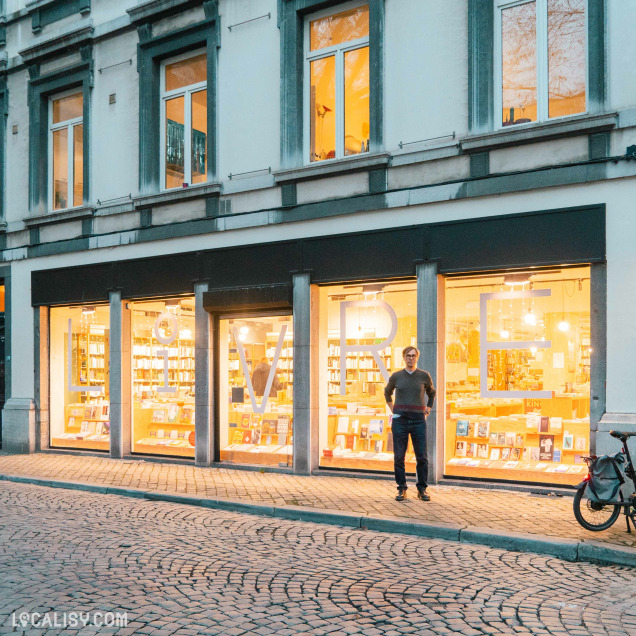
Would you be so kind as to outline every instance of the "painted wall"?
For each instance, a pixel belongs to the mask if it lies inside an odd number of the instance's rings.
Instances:
[[[218,88],[218,145],[219,177],[221,181],[227,181],[229,175],[270,168],[274,170],[278,168],[280,160],[280,72],[279,33],[276,20],[277,0],[228,0],[220,3],[221,25],[221,47],[219,51]],[[269,14],[270,16],[228,29],[233,25]]]
[[[608,88],[608,98],[612,109],[617,110],[636,107],[636,82],[634,82],[633,60],[636,59],[636,40],[633,36],[633,26],[636,22],[636,3],[611,1],[606,2],[607,10],[607,29],[606,34],[608,67],[609,65]]]
[[[29,187],[28,178],[29,112],[24,106],[27,102],[27,89],[28,73],[24,70],[8,76],[9,100],[9,114],[7,120],[6,138],[5,195],[6,208],[5,217],[9,232],[23,227],[22,219],[27,216],[28,206],[28,191]],[[17,133],[13,134],[13,126],[17,126]]]
[[[138,194],[139,97],[139,78],[136,68],[138,38],[136,32],[128,32],[116,38],[100,41],[94,48],[95,85],[91,92],[91,189],[93,202],[106,200]],[[109,104],[110,94],[116,94],[116,104]],[[120,63],[117,67],[103,68],[101,74],[98,69]],[[131,65],[126,60],[133,60]]]
[[[420,0],[386,0],[385,52],[385,145],[388,150],[396,150],[400,141],[411,142],[456,133],[461,136],[467,132],[467,98],[468,94],[466,54],[467,50],[467,0],[436,0],[424,2]],[[421,149],[424,144],[412,144],[408,148]]]

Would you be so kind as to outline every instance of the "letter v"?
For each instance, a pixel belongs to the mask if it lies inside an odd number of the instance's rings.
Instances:
[[[254,392],[249,368],[247,364],[245,352],[242,342],[239,338],[239,332],[237,327],[233,327],[234,338],[237,345],[242,367],[254,413],[259,414],[264,414],[281,352],[285,334],[287,329],[287,325],[282,325],[273,361],[271,366],[260,407],[258,406]]]

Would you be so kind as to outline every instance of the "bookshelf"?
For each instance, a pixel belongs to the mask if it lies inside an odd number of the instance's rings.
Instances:
[[[195,347],[193,339],[177,339],[169,346],[165,347],[152,338],[146,337],[133,337],[132,356],[133,388],[135,396],[156,392],[157,387],[164,385],[164,357],[157,355],[157,351],[168,348],[168,384],[179,391],[194,392],[195,374]]]
[[[385,380],[376,363],[374,356],[368,351],[348,353],[345,363],[346,381],[348,387],[347,394],[351,385],[357,385],[361,394],[381,394],[384,386]],[[328,374],[328,395],[340,395],[341,370],[340,339],[328,339],[328,348],[327,364]],[[380,351],[380,355],[389,373],[392,373],[392,350],[390,346]],[[347,340],[347,344],[360,346],[376,344],[376,339]]]

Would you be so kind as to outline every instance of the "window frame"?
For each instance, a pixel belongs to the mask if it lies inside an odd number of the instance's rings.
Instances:
[[[143,197],[166,191],[162,188],[161,163],[162,150],[157,132],[161,124],[161,62],[184,53],[190,56],[193,51],[205,50],[207,57],[207,173],[206,182],[194,186],[210,185],[218,177],[217,148],[216,97],[218,56],[217,51],[220,46],[219,22],[216,3],[206,2],[203,6],[205,18],[201,21],[173,31],[153,36],[152,31],[153,22],[157,19],[156,15],[146,15],[145,9],[136,17],[137,10],[128,10],[138,31],[139,41],[137,48],[137,66],[139,74],[139,195]],[[175,7],[173,11],[178,12],[180,7]]]
[[[315,13],[319,10],[330,9],[329,13],[335,13],[348,4],[345,0],[279,0],[278,23],[280,31],[281,71],[280,94],[280,165],[283,170],[292,168],[319,166],[325,162],[312,162],[310,166],[306,162],[304,120],[305,122],[304,86],[305,61],[303,55],[305,38],[304,21],[306,15]],[[384,60],[385,0],[368,0],[360,3],[369,5],[369,65],[370,87],[369,94],[370,124],[369,155],[384,151]]]
[[[49,213],[56,213],[72,209],[81,208],[84,203],[82,195],[82,202],[77,205],[68,205],[62,208],[55,209],[53,199],[54,193],[53,178],[54,174],[53,133],[66,128],[69,132],[67,140],[67,160],[68,180],[67,203],[70,199],[74,203],[74,179],[75,175],[74,164],[74,128],[78,125],[84,125],[84,114],[78,117],[53,124],[53,102],[74,95],[82,95],[82,110],[83,112],[84,94],[81,87],[53,94],[48,97],[48,103],[47,168],[47,209]],[[82,151],[84,154],[84,140],[82,135]],[[83,172],[83,179],[86,177]]]
[[[363,6],[367,6],[371,12],[368,0],[354,0],[304,16],[303,33],[303,132],[303,149],[304,165],[315,165],[328,163],[346,158],[344,151],[345,128],[344,71],[344,57],[346,53],[367,47],[369,51],[369,62],[371,51],[370,35],[371,27],[367,36],[316,50],[310,52],[310,25],[312,21],[345,12]],[[310,110],[311,62],[335,56],[335,81],[336,87],[335,118],[335,158],[312,161],[310,156],[311,144],[310,145],[312,114]],[[367,155],[369,151],[350,156]],[[369,73],[369,92],[371,85],[371,73]],[[369,100],[369,109],[371,112],[371,100]],[[369,138],[372,138],[370,129]]]
[[[208,82],[207,75],[205,81],[193,84],[169,91],[165,91],[165,70],[168,65],[207,53],[206,48],[200,48],[160,61],[160,87],[159,91],[160,107],[160,188],[161,192],[172,191],[182,186],[168,188],[166,184],[166,155],[165,151],[166,141],[166,103],[169,99],[184,96],[184,181],[189,187],[193,185],[203,185],[209,181],[209,170],[206,171],[205,180],[196,184],[192,184],[192,156],[191,152],[192,138],[192,127],[191,114],[192,94],[208,89]],[[206,156],[206,162],[209,166],[209,156]],[[208,106],[208,101],[206,95],[206,111]],[[206,140],[206,152],[207,150],[207,138]]]
[[[548,55],[548,29],[547,18],[548,0],[493,0],[494,8],[493,22],[494,26],[493,42],[494,68],[494,79],[493,122],[496,130],[504,129],[509,130],[550,122],[554,122],[576,116],[582,116],[590,113],[590,98],[589,91],[590,87],[589,12],[589,1],[585,0],[585,23],[584,27],[585,39],[585,110],[567,115],[549,117],[549,78]],[[511,127],[504,127],[502,122],[503,96],[502,15],[503,10],[530,3],[535,2],[536,20],[536,54],[537,72],[536,79],[537,117],[536,121],[517,124]]]

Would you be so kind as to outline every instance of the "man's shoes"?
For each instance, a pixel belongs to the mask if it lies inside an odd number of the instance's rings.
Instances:
[[[407,489],[405,488],[398,488],[398,493],[396,497],[395,498],[396,501],[403,501],[407,496]]]
[[[418,490],[418,494],[417,496],[419,500],[428,501],[430,501],[431,497],[427,494],[426,490]]]

